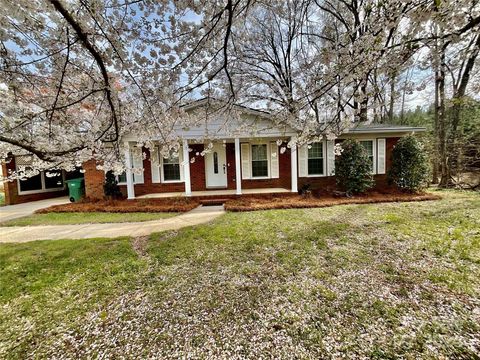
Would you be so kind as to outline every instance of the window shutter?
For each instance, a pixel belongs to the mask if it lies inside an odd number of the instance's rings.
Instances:
[[[183,155],[183,146],[180,146],[178,150],[178,155],[180,171],[180,181],[183,181],[184,179],[184,172]]]
[[[271,173],[271,178],[279,178],[279,155],[278,146],[276,142],[271,142],[270,145],[270,164],[271,168],[270,175]]]
[[[241,163],[242,175],[242,179],[250,179],[251,177],[251,168],[250,151],[250,147],[248,143],[242,143],[241,146]]]
[[[154,148],[150,150],[151,170],[152,179],[152,183],[159,183],[161,182],[160,177],[160,165],[158,148],[155,146]]]
[[[327,157],[327,176],[334,176],[335,172],[335,141],[331,140],[327,140],[327,151],[326,149]]]
[[[298,147],[297,151],[298,155],[298,169],[299,177],[307,177],[308,175],[308,145],[303,145]]]
[[[141,169],[141,172],[136,172],[139,170],[134,171],[134,183],[139,184],[140,184],[144,183],[143,166],[143,155],[142,148],[135,147],[131,150],[132,152],[132,160],[133,168],[138,169]]]
[[[377,173],[380,174],[385,174],[386,172],[386,139],[382,138],[378,139],[377,140]]]

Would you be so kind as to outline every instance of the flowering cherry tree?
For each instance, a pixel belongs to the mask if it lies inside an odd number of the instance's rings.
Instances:
[[[143,146],[152,147],[151,138],[161,139],[165,151],[179,148],[174,129],[198,123],[200,117],[233,111],[235,104],[246,104],[268,110],[274,120],[300,130],[299,142],[325,135],[332,138],[350,126],[353,120],[369,121],[380,96],[379,78],[386,81],[414,55],[439,38],[452,43],[464,41],[464,37],[479,29],[480,17],[477,1],[458,0],[450,2],[418,0],[399,1],[335,0],[293,0],[285,3],[272,0],[177,1],[77,0],[0,0],[0,130],[0,157],[5,158],[9,152],[24,152],[33,156],[33,169],[40,170],[54,168],[71,169],[92,157],[100,160],[106,170],[120,171],[124,166],[123,138],[126,134],[134,132]],[[220,106],[212,106],[209,113],[186,114],[181,105],[200,96],[218,98]],[[430,30],[433,18],[445,24],[443,33],[432,34]],[[434,18],[440,6],[444,15]]]
[[[34,168],[71,168],[92,157],[102,160],[109,167],[121,166],[121,139],[125,133],[135,131],[144,139],[154,134],[168,142],[170,137],[169,131],[181,113],[175,88],[180,72],[171,70],[176,61],[171,48],[173,43],[166,37],[174,30],[175,22],[166,18],[174,11],[167,3],[152,4],[140,2],[134,5],[120,1],[88,1],[70,2],[50,0],[16,2],[2,1],[0,48],[2,55],[0,66],[0,130],[0,155],[3,159],[9,151],[20,149],[35,156]],[[177,9],[179,17],[183,16],[183,10]]]

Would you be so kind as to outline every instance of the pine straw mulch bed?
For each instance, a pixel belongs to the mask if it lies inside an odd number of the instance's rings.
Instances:
[[[124,200],[98,200],[94,201],[90,200],[86,200],[79,202],[52,206],[44,209],[37,210],[36,213],[49,213],[78,212],[109,212],[113,213],[154,212],[186,212],[198,207],[200,203],[196,199],[180,198],[164,198],[160,199],[146,199]]]
[[[370,192],[366,194],[349,197],[341,196],[336,196],[332,194],[328,194],[313,196],[303,196],[299,195],[289,196],[251,197],[228,200],[225,204],[225,210],[234,212],[264,210],[279,209],[312,208],[327,207],[345,204],[369,204],[374,203],[399,202],[437,200],[441,199],[441,196],[429,193],[421,193],[413,194],[397,192],[389,193]]]

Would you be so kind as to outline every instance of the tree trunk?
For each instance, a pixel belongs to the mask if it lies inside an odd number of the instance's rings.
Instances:
[[[392,73],[390,84],[390,91],[389,110],[388,114],[389,118],[389,122],[393,124],[394,110],[395,90],[395,81],[396,77],[395,73]]]
[[[402,95],[401,108],[400,117],[401,121],[400,122],[403,126],[405,118],[405,103],[407,90],[407,86],[409,78],[409,75],[407,71],[407,77],[405,81],[405,83],[402,90]]]
[[[446,141],[446,148],[449,154],[446,165],[445,174],[445,179],[441,180],[442,185],[446,187],[450,187],[454,186],[452,175],[456,174],[456,166],[459,150],[457,147],[457,138],[458,126],[460,122],[461,110],[460,98],[454,97],[453,100],[454,104],[451,110],[451,124],[450,128],[449,135]]]
[[[359,116],[359,120],[362,122],[366,122],[368,119],[368,102],[367,89],[367,85],[366,81],[363,81],[361,87],[360,86],[361,91],[360,112]]]
[[[380,118],[378,114],[379,101],[378,100],[377,72],[377,68],[376,67],[373,71],[373,87],[374,91],[373,100],[373,121],[374,123],[378,123]]]
[[[457,143],[459,127],[461,120],[461,111],[463,107],[464,96],[470,79],[470,75],[474,67],[476,59],[479,53],[480,41],[480,33],[472,42],[473,46],[473,50],[465,63],[462,74],[456,83],[457,85],[453,90],[451,117],[449,135],[446,141],[446,148],[449,155],[446,164],[445,175],[445,179],[442,178],[441,182],[444,187],[455,186],[452,175],[456,174],[458,166],[460,153],[459,147]]]
[[[445,71],[446,67],[445,60],[445,49],[442,41],[441,40],[440,49],[440,61],[437,81],[439,101],[438,112],[438,123],[439,127],[438,132],[438,151],[440,163],[439,165],[441,177],[439,187],[446,187],[449,180],[447,171],[448,155],[446,149],[446,115],[445,92]]]
[[[433,148],[434,148],[432,156],[432,184],[438,184],[439,180],[438,152],[439,148],[439,89],[438,85],[439,71],[438,64],[435,70],[435,92],[434,115],[434,144]]]

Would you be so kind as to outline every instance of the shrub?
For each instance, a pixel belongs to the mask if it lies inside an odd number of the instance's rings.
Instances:
[[[116,177],[112,171],[108,171],[106,174],[104,186],[104,195],[108,198],[113,199],[117,199],[122,198],[122,194],[117,182]]]
[[[346,192],[347,196],[359,193],[363,193],[374,185],[374,182],[372,174],[372,165],[367,153],[363,146],[357,141],[348,139],[342,142],[341,145],[342,150],[341,155],[336,158],[335,165],[335,174],[338,188]]]
[[[388,173],[389,183],[395,184],[398,188],[406,191],[415,192],[423,189],[428,185],[429,169],[427,156],[422,144],[413,136],[406,136],[399,140],[393,149],[392,158],[392,165]]]
[[[300,195],[309,196],[310,196],[312,192],[311,188],[311,184],[307,183],[300,188],[298,192]]]

